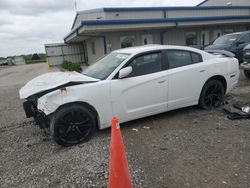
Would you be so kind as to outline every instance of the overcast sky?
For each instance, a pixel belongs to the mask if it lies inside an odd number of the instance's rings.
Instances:
[[[129,0],[110,0],[106,1],[102,0],[18,0],[20,1],[12,0],[0,0],[0,57],[3,56],[26,54],[37,52],[37,53],[44,52],[44,44],[58,42],[62,42],[65,35],[69,32],[76,13],[74,2],[76,1],[78,10],[83,10],[104,7],[119,7],[124,6],[128,7],[135,6],[194,6],[203,0]]]

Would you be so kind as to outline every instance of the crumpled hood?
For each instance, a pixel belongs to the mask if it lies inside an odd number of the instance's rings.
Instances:
[[[93,78],[92,78],[76,72],[50,72],[52,73],[47,73],[39,76],[29,81],[25,86],[20,89],[19,94],[21,99],[23,99],[27,98],[32,95],[51,89],[55,88],[68,83],[73,82],[95,82],[100,80]]]

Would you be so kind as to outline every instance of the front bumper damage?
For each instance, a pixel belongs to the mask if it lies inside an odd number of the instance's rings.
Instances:
[[[23,107],[27,118],[34,118],[35,121],[38,126],[42,129],[48,128],[49,126],[49,120],[48,116],[47,116],[41,111],[37,109],[37,105],[34,101],[30,100],[28,100],[23,103]]]
[[[240,65],[240,66],[243,70],[250,71],[250,59],[249,62],[245,62]]]

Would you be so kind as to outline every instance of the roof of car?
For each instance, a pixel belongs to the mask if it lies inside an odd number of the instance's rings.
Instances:
[[[142,46],[132,47],[120,49],[115,51],[116,52],[120,53],[135,54],[151,51],[158,50],[169,49],[186,50],[192,51],[200,53],[202,51],[200,50],[195,48],[183,46],[166,45],[161,45],[149,44],[151,45],[146,45]]]

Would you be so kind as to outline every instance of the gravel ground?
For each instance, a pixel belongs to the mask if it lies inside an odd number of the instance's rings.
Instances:
[[[195,107],[190,107],[122,124],[122,131],[125,141],[130,168],[133,177],[134,187],[163,187],[167,188],[178,187],[203,187],[211,188],[231,187],[250,188],[250,120],[240,120],[232,121],[227,119],[221,109],[205,111]],[[26,119],[23,111],[21,102],[18,97],[18,91],[23,84],[32,78],[49,71],[45,64],[27,65],[8,68],[0,68],[0,177],[0,187],[106,187],[108,179],[108,168],[110,129],[100,131],[87,143],[68,148],[61,147],[43,133],[30,119]],[[241,104],[250,104],[250,81],[242,77],[239,84],[227,97],[229,101]]]

